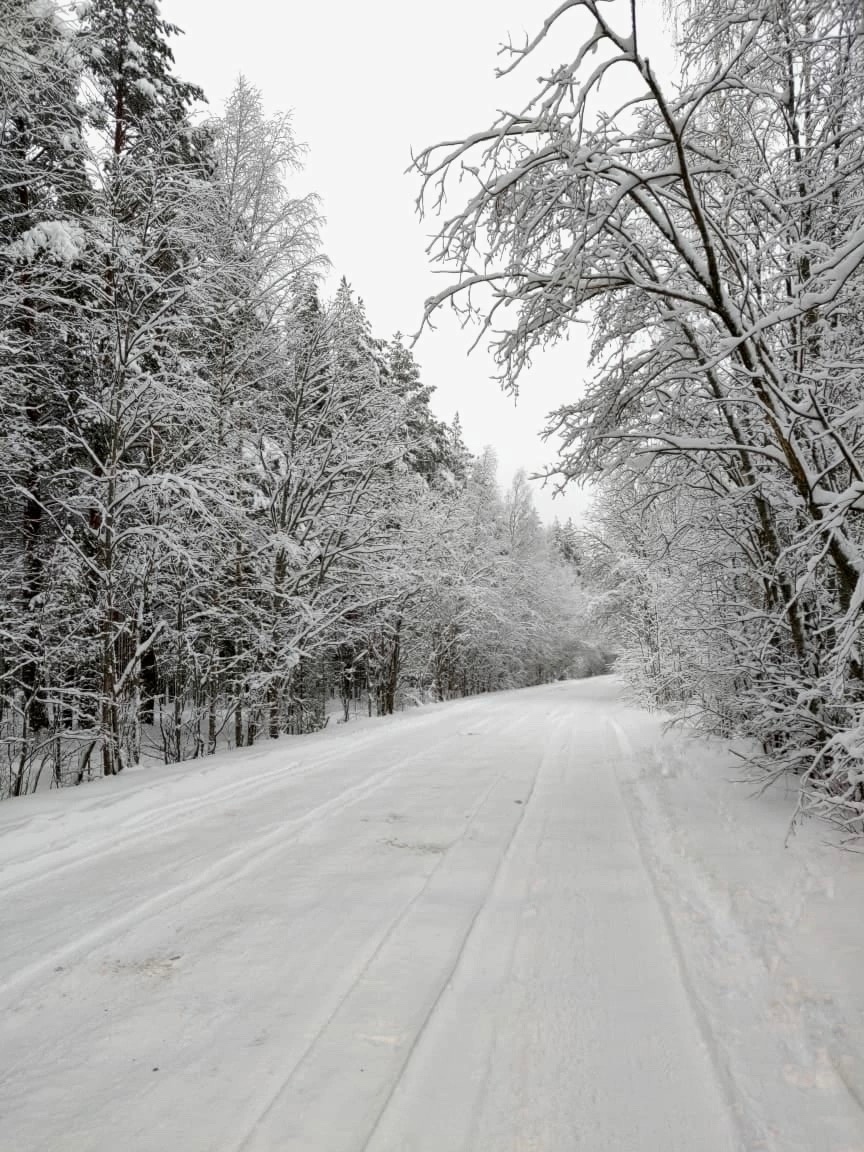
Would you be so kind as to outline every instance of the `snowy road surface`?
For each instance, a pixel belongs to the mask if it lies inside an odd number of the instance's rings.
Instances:
[[[608,678],[480,698],[214,758],[6,804],[0,810],[0,1149],[4,1152],[562,1152],[756,1152],[860,1152],[864,1150],[861,859],[825,847],[810,833],[783,847],[790,799],[750,800],[728,780],[717,749],[661,734],[659,722],[621,703],[617,683]]]

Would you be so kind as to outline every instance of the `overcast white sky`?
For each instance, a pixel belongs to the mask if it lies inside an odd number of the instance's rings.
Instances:
[[[554,6],[550,0],[440,0],[430,4],[406,4],[404,0],[332,0],[328,3],[243,0],[162,0],[163,14],[187,33],[174,44],[179,74],[204,88],[216,112],[240,72],[261,89],[268,111],[293,109],[296,135],[309,146],[308,162],[297,191],[314,190],[322,197],[325,218],[324,245],[337,277],[344,274],[363,300],[377,336],[418,330],[424,300],[442,285],[431,270],[425,249],[435,221],[420,221],[415,212],[416,176],[404,175],[413,149],[488,126],[498,108],[521,106],[540,72],[538,60],[505,81],[494,79],[498,45],[510,33],[515,40],[536,29]],[[477,331],[462,332],[452,317],[442,314],[436,332],[424,334],[415,349],[425,381],[436,386],[433,407],[446,420],[459,410],[469,448],[475,451],[490,443],[498,453],[502,484],[521,466],[537,472],[554,458],[554,448],[538,438],[547,412],[577,394],[586,373],[585,340],[579,329],[564,346],[542,355],[524,381],[517,405],[491,379],[495,367],[483,347],[466,355]],[[587,500],[577,489],[556,500],[537,486],[536,501],[544,520],[580,514]],[[560,40],[551,57],[557,62],[573,53],[577,34],[575,19],[569,44]],[[660,23],[660,0],[644,0],[645,11]]]

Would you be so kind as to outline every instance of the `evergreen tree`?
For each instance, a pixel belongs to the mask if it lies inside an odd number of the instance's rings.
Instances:
[[[56,717],[51,674],[65,675],[64,660],[57,649],[63,630],[52,626],[46,596],[51,576],[52,557],[64,530],[66,396],[77,388],[80,347],[79,310],[83,300],[80,270],[84,241],[81,217],[88,204],[78,91],[81,83],[80,63],[73,48],[73,30],[56,5],[3,0],[0,10],[0,336],[0,502],[4,510],[0,539],[5,592],[0,612],[6,642],[0,675],[0,712],[13,718],[8,746],[12,792],[23,790],[39,746]]]
[[[183,151],[183,142],[189,138],[187,115],[192,104],[205,98],[199,87],[180,80],[173,73],[174,58],[169,40],[180,32],[179,28],[161,17],[158,0],[88,0],[81,7],[81,50],[99,95],[91,114],[95,125],[106,132],[112,154],[119,158],[138,143],[150,148],[173,146]]]

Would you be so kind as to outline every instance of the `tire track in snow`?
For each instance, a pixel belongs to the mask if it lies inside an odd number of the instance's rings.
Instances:
[[[403,905],[371,947],[360,968],[340,994],[335,1004],[327,1013],[304,1050],[280,1079],[275,1091],[269,1093],[266,1101],[243,1126],[242,1134],[230,1138],[219,1147],[219,1152],[245,1152],[256,1147],[254,1142],[262,1126],[284,1100],[299,1074],[313,1057],[327,1032],[363,981],[367,978],[384,951],[415,908],[420,904],[438,875],[446,867],[453,850],[463,843],[472,831],[494,791],[508,775],[511,766],[504,765],[468,811],[465,827],[440,857],[419,888]],[[474,913],[452,963],[444,974],[433,1003],[406,1053],[394,1083],[388,1091],[384,1110],[422,1033],[447,988],[478,916],[484,907],[501,868],[502,862],[524,817],[536,782],[536,772],[519,817],[505,844],[483,897]],[[524,714],[513,714],[502,708],[504,724],[496,729],[499,735],[518,731],[530,719]],[[499,714],[497,709],[495,716],[488,718],[468,732],[461,730],[452,734],[456,738],[488,731]]]
[[[283,782],[304,774],[304,769],[312,770],[297,762],[292,762],[277,769],[221,787],[201,796],[179,800],[148,811],[131,815],[115,827],[114,831],[95,841],[89,840],[87,849],[75,851],[76,843],[72,838],[64,844],[0,868],[0,882],[14,885],[16,892],[50,879],[59,873],[83,864],[88,866],[117,850],[123,850],[153,836],[180,829],[185,824],[210,815],[212,809],[227,801],[241,800],[250,793],[259,796],[267,792],[266,784],[272,780]],[[47,868],[42,864],[49,857],[58,857]]]
[[[164,889],[142,900],[122,914],[101,923],[95,928],[18,970],[12,976],[0,981],[0,1004],[27,987],[67,960],[85,958],[102,945],[179,902],[233,883],[258,868],[309,829],[342,811],[383,787],[408,765],[429,755],[429,749],[407,756],[402,755],[394,762],[318,805],[302,815],[280,824],[224,856],[193,877]],[[113,844],[103,852],[87,855],[85,862],[89,865],[116,850]],[[341,758],[351,758],[357,746],[349,742]],[[335,754],[325,767],[341,757]],[[310,769],[322,765],[319,759]],[[455,739],[461,733],[449,733]],[[154,835],[152,828],[145,836]]]
[[[98,947],[152,917],[168,906],[219,887],[222,882],[232,883],[264,864],[288,843],[292,843],[304,832],[378,790],[417,756],[399,761],[322,803],[301,816],[281,824],[218,860],[194,877],[162,890],[143,900],[123,914],[106,921],[55,951],[24,967],[0,984],[0,1003],[69,959],[83,959]]]
[[[754,1133],[745,1131],[740,1108],[737,1104],[737,1088],[728,1065],[721,1054],[709,1016],[692,980],[673,915],[661,886],[657,866],[643,828],[635,817],[630,804],[625,796],[613,758],[611,773],[638,852],[640,862],[649,882],[654,901],[660,913],[676,962],[679,980],[720,1090],[731,1126],[742,1149],[761,1146],[752,1142]],[[633,745],[622,726],[612,717],[607,722],[621,755],[628,759],[634,758]]]
[[[485,1074],[476,1096],[474,1111],[467,1138],[464,1142],[464,1148],[477,1149],[478,1129],[485,1104],[489,1096],[490,1082],[490,1064],[489,1057],[499,1043],[500,1021],[496,1018],[493,1022],[486,1049]],[[564,758],[568,767],[574,751],[576,732],[573,713],[566,711],[554,717],[561,722],[562,735],[552,759],[554,765]],[[510,938],[508,955],[502,970],[508,979],[512,973],[516,950],[522,929],[521,925]],[[518,837],[514,837],[513,842],[500,868],[497,883],[501,883],[506,873],[506,869],[518,847]],[[547,820],[544,815],[542,829],[538,835],[535,845],[535,858],[542,844]],[[544,760],[537,775],[536,783],[541,785],[541,774],[548,766]],[[490,899],[495,893],[495,885],[490,890]]]
[[[728,891],[715,885],[704,865],[688,853],[686,868],[675,867],[675,856],[662,857],[653,844],[677,845],[678,825],[658,791],[633,787],[622,799],[678,959],[681,980],[735,1121],[742,1147],[777,1152],[809,1152],[814,1148],[861,1152],[862,1096],[831,1057],[836,1038],[829,1025],[825,1033],[811,1033],[805,1016],[799,1012],[782,1012],[786,1004],[779,968],[780,956],[765,953],[736,914]],[[679,935],[677,923],[688,918],[699,930]],[[764,1011],[769,1005],[782,1014],[782,1024]],[[771,1100],[776,1116],[766,1119],[766,1100]],[[778,1091],[788,1094],[781,1107],[776,1103]],[[628,738],[613,721],[619,741]],[[682,843],[676,852],[686,852]]]
[[[49,879],[59,872],[82,865],[88,866],[116,851],[122,851],[149,838],[178,830],[185,824],[206,818],[223,803],[259,797],[278,790],[285,784],[355,756],[357,751],[388,733],[379,729],[360,733],[341,747],[307,761],[293,760],[193,796],[179,799],[142,812],[132,812],[102,838],[88,839],[87,848],[77,851],[74,829],[67,842],[43,852],[38,851],[22,860],[0,865],[0,883],[14,886],[16,893],[27,887]],[[116,807],[143,792],[159,788],[159,784],[149,784],[126,793],[105,807]],[[437,718],[437,713],[412,719],[412,724],[420,721],[424,726]],[[269,748],[262,755],[273,756],[278,749]],[[46,869],[43,863],[50,857],[56,858]],[[94,810],[101,815],[104,809],[97,805]],[[203,771],[214,771],[215,765]],[[83,811],[92,811],[90,804]]]
[[[392,1082],[384,1100],[358,1152],[369,1152],[393,1099],[403,1080],[462,962],[477,925],[499,881],[506,864],[512,855],[532,802],[541,773],[546,769],[550,756],[548,751],[539,758],[529,791],[521,807],[519,818],[514,825],[500,855],[483,897],[475,910],[454,957],[420,1026],[414,1036],[396,1076]]]
[[[223,1146],[221,1152],[244,1152],[249,1146],[261,1124],[279,1103],[297,1074],[313,1053],[326,1031],[410,912],[422,898],[453,847],[465,838],[494,788],[500,781],[504,773],[503,768],[476,803],[462,833],[439,859],[418,890],[413,894],[392,919],[376,942],[360,970],[339,998],[336,1004],[323,1021],[297,1061],[292,1066],[269,1101],[253,1120],[244,1136]]]

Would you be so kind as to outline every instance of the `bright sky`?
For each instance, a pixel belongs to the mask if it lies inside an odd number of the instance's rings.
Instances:
[[[515,41],[536,30],[555,5],[548,0],[437,0],[432,4],[406,4],[404,0],[337,0],[292,4],[279,0],[162,0],[163,14],[187,33],[174,44],[179,74],[203,87],[217,112],[240,72],[261,89],[268,111],[293,109],[296,135],[309,146],[308,162],[297,191],[316,190],[323,199],[325,248],[337,278],[344,274],[363,299],[376,336],[416,332],[421,320],[423,301],[444,283],[432,273],[425,251],[435,220],[420,221],[413,206],[419,187],[416,175],[405,175],[413,150],[488,126],[498,108],[522,106],[541,69],[539,59],[505,80],[494,80],[498,45],[510,34]],[[415,348],[425,382],[435,385],[434,410],[448,421],[458,409],[468,445],[474,452],[491,443],[499,457],[501,482],[507,484],[518,467],[537,472],[554,459],[554,448],[539,439],[546,412],[577,395],[587,371],[583,331],[576,329],[568,343],[543,355],[524,379],[518,403],[502,394],[493,377],[494,365],[483,347],[468,355],[477,330],[462,331],[452,317],[442,313],[435,333],[425,333]],[[572,487],[562,500],[537,486],[536,501],[544,520],[578,514],[588,504],[585,495]],[[568,43],[559,40],[552,58],[555,63],[575,52],[576,20]],[[659,20],[660,0],[645,0],[645,9]]]

